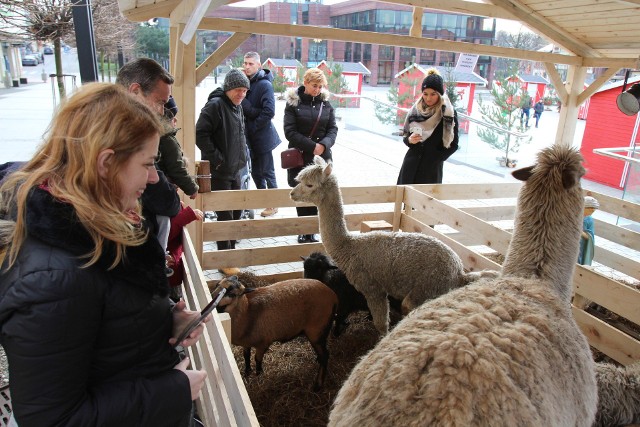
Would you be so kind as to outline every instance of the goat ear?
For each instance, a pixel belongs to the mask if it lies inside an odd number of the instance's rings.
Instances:
[[[517,179],[521,181],[527,181],[532,175],[532,171],[534,167],[535,166],[530,166],[516,170],[512,172],[512,176]]]
[[[255,288],[245,288],[243,294],[251,293],[252,292],[256,290]]]

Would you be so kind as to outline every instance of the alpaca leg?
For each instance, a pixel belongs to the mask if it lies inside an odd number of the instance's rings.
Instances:
[[[376,328],[381,335],[385,335],[388,331],[389,315],[389,307],[386,295],[382,294],[380,294],[373,296],[369,295],[365,295],[370,311],[372,315],[374,324]]]
[[[404,318],[407,314],[411,311],[423,303],[427,299],[423,296],[418,294],[418,293],[415,289],[407,294],[401,303],[401,312]]]
[[[263,366],[262,364],[264,355],[267,351],[269,347],[269,343],[268,345],[257,347],[256,348],[255,360],[256,364],[256,374],[258,375],[262,373],[263,371]]]
[[[251,352],[251,347],[244,347],[243,349],[243,353],[245,364],[245,375],[247,375],[248,376],[251,372],[251,364],[250,360]]]

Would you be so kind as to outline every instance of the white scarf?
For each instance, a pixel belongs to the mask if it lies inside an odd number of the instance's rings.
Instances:
[[[422,130],[422,143],[430,137],[440,121],[444,121],[443,138],[443,147],[449,148],[454,138],[454,134],[453,130],[455,125],[454,120],[454,109],[446,94],[441,95],[443,101],[442,108],[438,109],[434,107],[427,107],[423,102],[421,96],[412,107],[406,118],[403,130],[405,135],[409,135],[411,133],[410,129],[414,127],[420,127]]]

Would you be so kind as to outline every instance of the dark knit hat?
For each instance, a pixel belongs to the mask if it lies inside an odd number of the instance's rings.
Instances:
[[[423,91],[428,88],[432,89],[437,92],[441,95],[444,95],[444,82],[442,77],[439,73],[436,68],[431,68],[427,71],[427,75],[424,79],[422,83],[421,90]]]
[[[234,68],[232,68],[226,75],[223,85],[223,89],[225,92],[241,87],[248,89],[250,89],[250,82],[244,73],[244,72]]]
[[[167,103],[165,103],[164,108],[164,116],[169,119],[173,119],[177,114],[178,112],[178,108],[173,97],[171,95]]]

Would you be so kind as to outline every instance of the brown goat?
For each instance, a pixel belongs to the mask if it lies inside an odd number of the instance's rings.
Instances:
[[[235,275],[220,281],[219,286],[227,289],[226,294],[219,304],[231,317],[231,343],[243,347],[246,376],[251,372],[250,360],[252,347],[256,347],[255,360],[257,375],[263,371],[262,364],[263,356],[274,341],[286,342],[304,333],[317,355],[320,366],[312,388],[316,391],[323,386],[326,375],[329,353],[327,347],[327,339],[335,314],[338,302],[336,294],[320,281],[311,279],[293,279],[254,289],[243,285]]]

